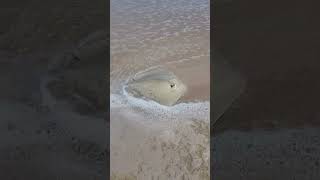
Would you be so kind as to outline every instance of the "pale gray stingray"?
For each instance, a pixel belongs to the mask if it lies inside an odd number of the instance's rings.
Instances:
[[[236,98],[238,98],[243,91],[245,87],[246,82],[244,77],[227,63],[226,59],[222,56],[214,52],[213,61],[213,102],[212,107],[213,105],[213,120],[212,124],[214,124],[224,113],[232,104]]]
[[[186,86],[171,72],[163,68],[154,68],[149,70],[136,74],[133,79],[130,80],[127,84],[126,90],[132,95],[137,97],[150,99],[155,101],[162,105],[171,106],[175,104],[186,92]]]

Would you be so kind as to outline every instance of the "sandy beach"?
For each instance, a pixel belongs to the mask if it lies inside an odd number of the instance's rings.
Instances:
[[[210,95],[210,74],[209,41],[210,37],[209,28],[209,1],[158,1],[143,2],[139,0],[132,2],[122,1],[111,1],[111,27],[110,31],[111,53],[111,63],[110,86],[111,90],[110,149],[110,168],[112,180],[129,179],[147,180],[152,179],[170,180],[183,179],[202,180],[210,178],[209,167],[209,141],[210,107],[209,103]],[[132,96],[124,90],[126,83],[136,75],[149,69],[156,69],[165,68],[176,76],[186,86],[187,92],[172,106],[161,105],[155,101]],[[147,12],[149,16],[145,16]]]
[[[188,89],[186,94],[174,107],[164,107],[153,102],[145,102],[138,99],[123,99],[122,103],[119,102],[120,97],[111,96],[111,133],[111,141],[110,150],[112,179],[120,179],[125,177],[129,179],[148,179],[155,177],[162,179],[179,179],[183,178],[196,179],[209,179],[209,120],[209,84],[209,59],[200,59],[186,62],[168,65],[173,72],[184,82]]]

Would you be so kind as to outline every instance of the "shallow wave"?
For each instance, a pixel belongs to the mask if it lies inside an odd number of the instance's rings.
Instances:
[[[110,94],[110,100],[111,108],[115,108],[124,107],[137,110],[137,113],[143,113],[147,120],[163,120],[161,121],[170,120],[184,120],[186,119],[209,120],[209,115],[210,103],[209,101],[195,102],[182,102],[177,104],[173,106],[165,106],[158,103],[154,101],[145,99],[137,98],[130,95],[123,89],[123,94]]]
[[[115,176],[110,179],[127,179],[122,177],[137,179],[199,179],[204,180],[209,179],[209,139],[210,105],[209,101],[188,102],[187,98],[172,106],[165,106],[153,101],[134,97],[125,91],[125,86],[129,79],[140,73],[161,66],[169,67],[169,69],[183,80],[188,80],[190,74],[199,72],[196,67],[193,72],[188,67],[192,67],[203,59],[209,56],[209,1],[205,0],[133,0],[113,0],[111,4],[111,28],[110,41],[111,54],[110,93],[111,117],[110,121],[111,172]],[[187,81],[184,83],[192,88],[192,83]],[[200,72],[196,78],[204,77]]]

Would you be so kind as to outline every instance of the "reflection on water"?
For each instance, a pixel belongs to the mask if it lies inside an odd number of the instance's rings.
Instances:
[[[111,170],[112,179],[190,179],[194,180],[201,179],[209,179],[209,62],[209,1],[205,0],[111,0],[111,72],[110,76],[111,102],[111,140],[110,144]],[[176,74],[186,85],[190,91],[188,98],[182,98],[179,103],[171,107],[164,106],[152,101],[148,101],[129,96],[124,90],[125,83],[136,74],[149,68],[158,66],[165,66]]]

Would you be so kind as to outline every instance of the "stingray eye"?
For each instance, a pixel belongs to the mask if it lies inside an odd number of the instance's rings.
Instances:
[[[170,87],[173,88],[175,87],[175,84],[170,84]]]

